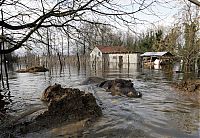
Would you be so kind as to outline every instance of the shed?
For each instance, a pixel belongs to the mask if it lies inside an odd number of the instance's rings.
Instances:
[[[164,57],[162,56],[168,57],[172,57],[173,55],[169,52],[144,52],[146,53],[139,55],[142,57]]]
[[[157,60],[162,61],[163,64],[165,64],[172,61],[174,56],[174,55],[169,52],[144,52],[146,53],[139,55],[141,56],[143,60],[142,59],[143,63],[154,62],[157,58]]]
[[[140,53],[138,52],[134,52],[129,50],[125,47],[121,46],[96,46],[92,51],[90,54],[90,61],[93,62],[111,63],[116,63],[120,64],[129,63],[139,63],[140,59]]]

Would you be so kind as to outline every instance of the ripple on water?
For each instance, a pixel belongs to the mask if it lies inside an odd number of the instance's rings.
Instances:
[[[56,73],[48,74],[50,73],[38,73],[34,74],[28,73],[17,73],[10,77],[10,83],[11,93],[15,96],[12,103],[10,108],[15,112],[22,113],[31,108],[43,105],[39,98],[40,98],[42,92],[49,84],[60,83],[65,87],[76,87],[94,94],[97,99],[97,101],[103,110],[103,116],[89,128],[85,128],[78,133],[76,132],[66,133],[66,130],[70,130],[71,126],[62,126],[48,130],[37,133],[28,134],[27,137],[31,136],[46,137],[51,136],[50,130],[56,133],[56,137],[66,137],[71,136],[92,137],[157,137],[198,137],[199,130],[200,126],[199,122],[199,105],[191,101],[183,99],[176,92],[170,88],[170,81],[166,80],[165,74],[160,70],[145,70],[141,73],[134,70],[132,74],[127,74],[127,72],[123,72],[119,73],[119,70],[111,70],[108,72],[104,72],[104,76],[109,79],[118,77],[119,78],[125,78],[133,80],[135,88],[143,94],[143,97],[134,99],[118,96],[113,96],[102,88],[98,88],[90,85],[86,86],[80,86],[80,82],[89,75],[98,76],[92,72],[87,73],[83,71],[78,71],[76,67],[72,67],[67,69],[62,74]],[[73,124],[75,129],[80,127]]]

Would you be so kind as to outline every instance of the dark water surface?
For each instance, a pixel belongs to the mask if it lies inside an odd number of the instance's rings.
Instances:
[[[171,86],[172,81],[177,81],[183,78],[181,75],[176,73],[162,70],[148,69],[142,69],[136,65],[131,65],[129,69],[127,67],[120,69],[114,66],[108,69],[102,70],[104,69],[93,70],[89,67],[84,67],[79,70],[76,66],[66,66],[61,73],[57,68],[52,72],[40,73],[19,73],[11,72],[9,73],[10,81],[10,88],[11,94],[15,96],[11,98],[13,102],[9,107],[9,112],[13,115],[17,116],[31,109],[43,107],[43,103],[40,101],[40,97],[44,89],[48,86],[55,83],[60,83],[64,87],[74,87],[91,92],[94,94],[103,110],[103,116],[98,120],[91,127],[83,128],[83,122],[79,122],[69,125],[64,125],[48,130],[41,130],[41,132],[35,132],[27,134],[25,137],[68,137],[72,136],[89,137],[93,138],[96,137],[103,137],[107,138],[114,137],[128,138],[139,137],[166,137],[164,138],[173,137],[187,138],[188,137],[195,138],[199,137],[200,129],[200,106],[196,103],[183,95],[181,95],[174,89]],[[143,94],[143,97],[138,99],[116,96],[112,96],[103,89],[90,85],[81,86],[80,83],[89,76],[99,76],[107,79],[118,78],[131,79],[134,83],[134,87]]]

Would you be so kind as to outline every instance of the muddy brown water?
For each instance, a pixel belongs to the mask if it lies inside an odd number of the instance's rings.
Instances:
[[[33,109],[39,109],[45,106],[40,100],[40,97],[44,89],[48,86],[55,83],[60,83],[64,87],[75,87],[93,93],[97,99],[98,104],[102,107],[103,112],[103,116],[89,127],[84,127],[84,120],[70,124],[61,125],[51,129],[42,130],[38,132],[32,132],[22,136],[25,137],[83,137],[103,137],[107,138],[114,137],[126,137],[130,138],[137,137],[177,137],[184,138],[188,137],[195,138],[199,137],[200,131],[200,106],[189,98],[179,93],[173,88],[171,86],[172,81],[177,81],[182,79],[182,75],[174,72],[167,72],[163,70],[153,69],[142,69],[136,65],[131,65],[129,69],[125,67],[120,69],[113,67],[105,69],[99,69],[95,70],[90,68],[89,66],[80,68],[80,70],[75,66],[67,65],[61,73],[58,69],[54,69],[53,72],[39,73],[19,73],[11,72],[9,73],[10,83],[10,88],[11,94],[15,97],[11,97],[12,103],[7,107],[9,108],[8,112],[14,116],[19,116]],[[143,97],[137,99],[112,95],[104,90],[93,85],[80,85],[81,82],[89,76],[96,76],[103,77],[107,79],[119,78],[130,79],[133,81],[135,88],[143,94]]]

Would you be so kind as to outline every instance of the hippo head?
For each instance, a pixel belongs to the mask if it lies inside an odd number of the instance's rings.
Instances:
[[[113,80],[110,80],[103,84],[102,87],[106,88],[106,90],[111,92],[113,96],[114,95],[125,95],[129,97],[139,98],[143,96],[142,95],[139,91],[138,93],[133,86],[133,82],[132,84],[131,80],[117,79]]]

